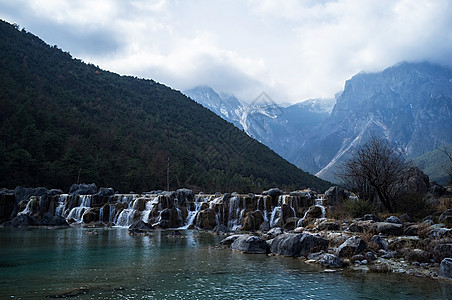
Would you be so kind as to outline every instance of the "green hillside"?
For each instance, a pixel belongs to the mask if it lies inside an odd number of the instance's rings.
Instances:
[[[449,159],[443,151],[437,149],[426,153],[414,159],[414,164],[422,169],[429,177],[431,181],[435,181],[440,184],[444,185],[448,183],[450,179],[446,171],[446,169],[451,163]],[[446,149],[448,153],[452,153],[452,144],[446,145]],[[444,150],[444,146],[440,148]]]
[[[115,74],[73,58],[55,46],[49,46],[37,37],[0,20],[0,138],[0,186],[12,188],[17,185],[28,186],[44,186],[66,190],[73,182],[94,182],[99,186],[111,186],[122,192],[166,189],[167,163],[170,158],[170,189],[186,187],[207,192],[224,191],[255,192],[274,186],[290,189],[306,187],[313,187],[323,190],[328,187],[328,183],[300,170],[277,155],[265,146],[250,138],[244,133],[177,91],[153,81]]]

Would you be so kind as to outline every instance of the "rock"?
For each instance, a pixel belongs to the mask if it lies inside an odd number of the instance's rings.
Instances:
[[[187,204],[185,203],[193,202],[195,197],[195,195],[193,191],[189,189],[183,188],[182,188],[175,191],[175,196],[178,200],[178,203],[182,206]]]
[[[275,254],[294,257],[307,256],[311,253],[316,252],[327,249],[329,242],[328,240],[321,237],[309,234],[291,234],[288,233],[279,235],[272,240],[270,251]]]
[[[222,245],[230,245],[237,239],[242,236],[244,235],[241,234],[234,234],[236,235],[232,235],[227,237],[219,242]]]
[[[321,222],[317,227],[317,229],[322,231],[323,230],[339,230],[340,228],[340,226],[338,222],[334,221],[323,221],[325,222]]]
[[[371,220],[368,220],[364,221],[358,221],[351,224],[350,225],[348,229],[352,232],[359,232],[361,233],[366,232],[372,227],[375,222]]]
[[[263,234],[264,239],[269,240],[274,238],[279,235],[283,234],[283,229],[279,227],[275,227],[271,229],[264,235]]]
[[[144,211],[146,206],[146,199],[144,198],[138,198],[134,200],[132,208],[135,210],[142,211]]]
[[[405,228],[404,233],[404,235],[414,236],[418,235],[418,231],[419,225],[415,224],[413,225],[411,225]]]
[[[377,234],[392,235],[402,235],[403,233],[403,226],[404,225],[400,224],[385,222],[375,222],[372,226],[373,229],[375,229]]]
[[[426,251],[419,249],[412,249],[414,250],[409,250],[406,252],[405,253],[404,258],[411,262],[415,261],[421,263],[425,263],[430,262],[431,254]]]
[[[452,243],[443,243],[441,244],[435,245],[433,248],[433,257],[435,260],[435,261],[439,262],[443,259],[447,257],[452,258]]]
[[[407,171],[401,174],[400,179],[401,184],[399,188],[400,188],[401,193],[406,194],[414,194],[423,195],[429,191],[429,178],[422,170],[417,167],[410,167]]]
[[[444,195],[446,191],[446,189],[447,188],[443,187],[435,182],[431,182],[429,191],[434,197],[438,198]]]
[[[375,254],[375,253],[368,251],[370,252],[366,252],[365,255],[365,259],[368,261],[373,261],[377,259],[376,255]]]
[[[248,212],[245,217],[242,221],[242,226],[241,230],[248,231],[255,231],[259,229],[260,225],[264,222],[264,218],[262,214],[259,210],[257,210],[252,212]]]
[[[449,210],[444,211],[440,216],[438,220],[440,223],[444,223],[447,227],[452,227],[452,209],[447,209]]]
[[[344,266],[345,266],[345,264],[340,258],[333,254],[329,254],[330,253],[323,255],[323,256],[318,262],[324,266],[335,268],[340,268]]]
[[[272,188],[270,189],[262,192],[262,195],[267,195],[273,198],[274,199],[279,196],[283,194],[283,191],[278,188]]]
[[[377,215],[373,214],[367,214],[363,216],[362,220],[365,221],[369,221],[369,220],[377,222],[381,222],[381,220]]]
[[[13,212],[15,207],[16,199],[14,193],[14,191],[10,190],[3,189],[1,190],[0,191],[0,224],[4,222],[9,220]]]
[[[321,207],[319,206],[311,206],[306,216],[308,217],[306,218],[318,219],[316,218],[321,218],[323,214],[323,211]]]
[[[267,254],[268,252],[269,247],[267,243],[261,238],[257,236],[247,235],[243,235],[234,240],[234,241],[231,245],[231,249],[245,253],[254,254]]]
[[[172,209],[168,208],[163,209],[160,213],[160,227],[163,228],[177,228],[181,226],[182,222],[180,213],[176,207],[175,207],[170,208]],[[206,229],[213,229],[216,224],[216,220],[215,223],[211,228],[203,228]]]
[[[216,227],[216,215],[214,210],[209,208],[202,210],[197,214],[196,219],[197,228],[210,230]]]
[[[97,187],[95,183],[91,183],[93,184],[74,184],[70,187],[69,194],[74,195],[76,194],[81,195],[92,195],[97,193]]]
[[[389,216],[391,217],[386,218],[384,222],[398,224],[402,224],[402,221],[398,218],[394,216]]]
[[[402,214],[399,216],[399,220],[403,223],[402,224],[407,222],[411,222],[411,219],[409,215],[405,213],[406,214]]]
[[[362,263],[360,262],[366,259],[364,255],[360,254],[355,254],[357,255],[353,255],[350,259],[351,262],[353,263],[357,262]]]
[[[97,221],[99,218],[99,213],[100,209],[98,208],[90,208],[85,212],[83,214],[82,219],[83,223],[87,224],[93,222]]]
[[[441,261],[439,275],[440,277],[452,279],[452,258],[445,258]]]
[[[10,217],[14,217],[22,210],[18,208],[18,204],[24,201],[28,201],[28,200],[31,196],[35,196],[38,202],[37,203],[38,207],[40,204],[41,200],[45,203],[47,199],[47,195],[49,194],[49,190],[43,187],[33,188],[26,188],[18,186],[19,187],[16,187],[14,191],[15,197],[15,207]],[[34,212],[39,214],[41,210],[40,208],[37,212]],[[42,205],[43,208],[46,205]]]
[[[269,221],[265,221],[260,225],[259,230],[259,231],[263,232],[267,232],[267,231],[271,230],[270,224]]]
[[[230,232],[230,231],[224,224],[220,224],[220,225],[215,226],[213,230],[214,233],[219,234],[225,234]]]
[[[387,252],[386,253],[386,254],[381,255],[381,257],[387,259],[396,258],[398,255],[397,251],[389,251]]]
[[[4,223],[3,226],[8,227],[21,227],[36,226],[41,224],[33,217],[25,214],[22,214],[17,216],[10,221]]]
[[[339,257],[350,257],[363,251],[366,249],[367,245],[360,237],[354,236],[348,239],[342,244],[337,248],[336,253]]]
[[[430,238],[435,238],[439,239],[448,238],[452,238],[452,229],[442,228],[438,228],[429,231],[428,236]]]
[[[382,249],[386,251],[390,248],[389,247],[388,244],[384,238],[378,235],[374,235],[371,239],[371,243],[374,243],[377,247],[378,249]]]
[[[141,220],[138,220],[133,223],[133,224],[129,226],[128,231],[129,229],[129,233],[137,234],[141,233],[145,233],[149,231],[154,229],[152,225]]]
[[[41,221],[41,225],[44,226],[69,226],[69,225],[66,221],[66,219],[60,216],[53,216],[53,215],[49,213],[45,213]]]
[[[346,199],[350,196],[350,192],[338,186],[332,186],[325,192],[325,196],[328,200],[328,204],[334,206]]]

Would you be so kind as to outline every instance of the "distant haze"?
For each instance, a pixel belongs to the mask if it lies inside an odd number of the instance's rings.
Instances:
[[[286,1],[244,1],[240,0],[192,1],[52,0],[0,0],[0,18],[20,26],[44,39],[48,43],[57,45],[74,56],[113,72],[154,79],[181,91],[200,85],[208,85],[220,92],[233,93],[243,100],[252,102],[263,90],[276,102],[293,103],[310,98],[330,98],[343,89],[344,81],[359,71],[379,71],[400,61],[429,61],[452,67],[452,4],[451,0],[417,1],[390,0]]]

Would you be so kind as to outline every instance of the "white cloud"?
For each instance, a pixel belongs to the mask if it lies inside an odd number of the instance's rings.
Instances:
[[[249,102],[264,89],[275,101],[294,102],[313,97],[330,97],[343,88],[344,81],[359,71],[373,71],[380,70],[402,60],[412,61],[427,60],[452,66],[452,5],[449,0],[415,1],[402,0],[274,1],[270,0],[228,1],[224,0],[212,1],[203,0],[191,1],[163,0],[155,1],[85,0],[81,1],[57,0],[14,1],[0,0],[0,18],[20,24],[49,43],[58,45],[78,57],[112,71],[155,79],[177,89],[184,89],[203,84],[210,85],[219,91],[234,93]]]

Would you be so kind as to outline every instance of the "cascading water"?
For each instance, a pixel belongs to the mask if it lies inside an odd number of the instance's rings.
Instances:
[[[282,210],[281,206],[275,206],[271,214],[270,223],[270,227],[272,227],[276,226],[280,218]]]
[[[227,227],[232,230],[234,231],[238,229],[241,225],[241,219],[242,211],[240,206],[240,202],[241,202],[240,196],[235,196],[229,199],[229,212],[228,217],[229,215]]]
[[[182,229],[186,229],[190,228],[193,224],[197,214],[201,209],[203,202],[195,202],[194,205],[195,205],[195,209],[192,211],[189,210],[188,213],[185,225],[179,228]]]
[[[83,215],[88,209],[91,205],[91,201],[92,197],[91,195],[80,195],[79,197],[80,206],[76,207],[73,208],[70,212],[67,218],[68,219],[72,219],[79,223],[81,223],[83,219]]]

